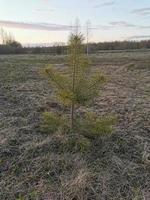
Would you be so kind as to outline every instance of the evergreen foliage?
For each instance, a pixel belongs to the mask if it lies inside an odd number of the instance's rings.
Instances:
[[[67,128],[66,126],[67,122],[66,124],[66,120],[65,118],[60,116],[59,114],[50,112],[44,112],[42,116],[41,131],[45,133],[52,133],[52,134],[60,129]]]
[[[70,36],[69,43],[69,48],[68,67],[67,74],[61,74],[55,70],[52,66],[48,67],[45,71],[50,80],[56,87],[56,91],[57,97],[64,105],[71,106],[71,109],[70,126],[72,130],[74,127],[74,118],[76,106],[84,105],[95,98],[98,95],[101,84],[105,82],[105,78],[104,77],[101,73],[93,74],[91,71],[90,65],[88,57],[84,55],[83,50],[84,52],[83,45],[83,36],[80,34],[73,34]]]
[[[66,123],[66,127],[70,129],[70,131],[74,134],[78,132],[80,136],[82,135],[86,138],[94,138],[98,136],[102,136],[109,135],[112,131],[112,125],[114,124],[114,120],[111,118],[100,118],[94,114],[87,114],[83,117],[77,115],[77,109],[81,106],[85,106],[94,100],[95,97],[97,97],[102,86],[105,82],[105,77],[99,72],[94,73],[91,69],[89,58],[84,53],[84,48],[83,43],[84,39],[82,34],[75,33],[77,34],[71,34],[69,41],[69,45],[68,53],[69,51],[67,69],[65,73],[61,73],[52,66],[48,66],[44,71],[49,80],[51,84],[55,89],[55,93],[57,98],[64,106],[68,106],[70,108],[69,127]],[[46,130],[54,132],[60,127],[62,126],[62,119],[58,117],[55,113],[51,114],[46,113],[43,118],[45,118],[43,128]],[[82,139],[83,143],[89,145],[86,139]]]

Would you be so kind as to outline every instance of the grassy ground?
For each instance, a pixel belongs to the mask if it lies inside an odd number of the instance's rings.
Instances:
[[[35,200],[111,200],[150,200],[150,122],[149,124],[150,112],[150,52],[129,52],[123,53],[105,53],[90,56],[93,62],[93,69],[101,69],[105,74],[109,80],[102,92],[91,109],[92,109],[101,115],[108,114],[118,115],[118,122],[114,134],[108,139],[102,138],[94,142],[92,147],[85,153],[80,153],[76,151],[61,150],[66,137],[57,132],[55,135],[45,135],[41,133],[38,128],[40,116],[43,111],[54,110],[58,110],[62,108],[52,99],[52,91],[48,84],[40,75],[39,71],[48,63],[55,63],[58,70],[63,70],[63,65],[57,65],[65,62],[63,57],[52,57],[48,55],[18,55],[0,56],[0,199],[3,200]]]

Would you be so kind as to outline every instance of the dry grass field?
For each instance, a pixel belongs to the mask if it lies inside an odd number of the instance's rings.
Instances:
[[[93,143],[89,150],[85,154],[74,150],[70,151],[63,148],[63,144],[65,140],[65,136],[58,133],[51,135],[42,134],[39,130],[39,123],[42,112],[52,110],[57,111],[62,109],[60,105],[53,100],[52,95],[53,92],[47,81],[40,74],[40,70],[48,64],[55,64],[56,68],[63,71],[65,63],[64,57],[60,56],[38,55],[1,55],[0,58],[0,199],[3,200],[150,200],[150,51],[144,52],[135,52],[103,53],[90,56],[93,64],[93,70],[99,69],[107,76],[107,83],[98,97],[90,110],[94,110],[100,115],[108,114],[117,116],[118,120],[114,132],[110,138],[101,138]]]

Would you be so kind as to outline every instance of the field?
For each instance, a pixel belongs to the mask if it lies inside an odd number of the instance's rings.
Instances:
[[[62,150],[62,145],[65,139],[65,135],[58,133],[54,135],[46,135],[41,133],[38,128],[42,112],[53,110],[62,110],[61,106],[53,100],[53,92],[47,81],[41,76],[40,71],[48,64],[54,64],[58,70],[63,70],[65,65],[65,60],[63,56],[50,56],[46,54],[36,55],[0,55],[0,199],[3,200],[75,200],[150,200],[150,51],[136,52],[132,52],[101,53],[90,56],[92,61],[93,70],[100,69],[106,76],[108,80],[100,95],[96,100],[91,109],[102,115],[109,114],[117,116],[118,120],[113,135],[108,138],[101,138],[94,142],[93,146],[86,153],[74,152]]]

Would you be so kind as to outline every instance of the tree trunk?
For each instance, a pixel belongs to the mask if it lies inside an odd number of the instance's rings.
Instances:
[[[72,101],[71,110],[71,130],[73,130],[74,126],[74,101]]]
[[[77,57],[76,53],[77,55],[76,51],[76,47],[75,47],[74,51],[74,55],[73,70],[72,85],[72,95],[73,93],[71,108],[71,130],[75,129],[74,128],[74,116],[75,104],[74,97],[75,89],[75,85],[76,71],[76,55]]]

